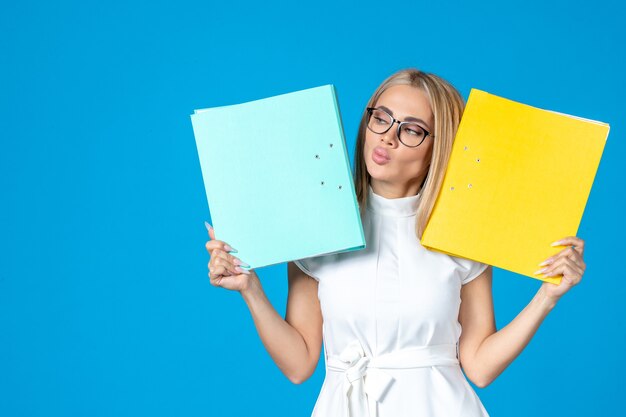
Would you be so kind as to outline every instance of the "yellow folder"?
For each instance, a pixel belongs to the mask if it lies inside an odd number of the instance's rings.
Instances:
[[[576,236],[582,216],[609,132],[608,124],[532,107],[472,88],[456,135],[444,181],[421,241],[422,245],[430,249],[485,263],[533,278],[558,284],[562,276],[548,277],[532,274],[540,268],[538,264],[564,249],[564,246],[551,247],[551,243],[567,236]]]

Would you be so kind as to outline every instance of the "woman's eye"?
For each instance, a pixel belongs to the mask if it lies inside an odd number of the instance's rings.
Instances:
[[[420,137],[424,135],[424,134],[423,130],[416,130],[408,128],[405,130],[410,133],[409,134],[418,136]]]
[[[383,119],[378,117],[374,117],[377,123],[383,124],[386,123],[386,120]]]

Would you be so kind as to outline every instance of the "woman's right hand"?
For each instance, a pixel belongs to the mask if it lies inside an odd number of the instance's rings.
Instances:
[[[258,277],[253,269],[247,270],[242,268],[238,265],[247,265],[236,257],[228,253],[234,249],[226,243],[215,239],[215,230],[206,222],[205,222],[209,235],[210,239],[206,244],[206,248],[211,258],[208,264],[210,282],[212,285],[221,287],[226,289],[239,291],[246,290],[249,286],[252,280]]]

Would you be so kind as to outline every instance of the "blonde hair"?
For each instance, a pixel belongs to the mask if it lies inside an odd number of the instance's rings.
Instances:
[[[416,219],[416,236],[420,240],[432,211],[444,177],[456,132],[464,109],[464,101],[459,92],[449,83],[436,75],[410,68],[396,72],[383,81],[369,100],[366,107],[373,107],[383,92],[393,85],[409,85],[420,89],[425,92],[429,99],[434,117],[434,134],[433,149],[428,172],[421,186],[421,197],[417,208]],[[357,135],[355,155],[355,189],[358,202],[362,211],[366,206],[369,186],[372,178],[368,173],[363,154],[367,119],[367,111],[364,109]]]

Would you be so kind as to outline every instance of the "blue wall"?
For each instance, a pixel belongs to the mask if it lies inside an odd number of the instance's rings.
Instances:
[[[225,105],[330,83],[337,87],[351,159],[358,120],[368,97],[383,79],[400,68],[417,67],[448,79],[467,97],[471,86],[536,106],[611,123],[611,131],[578,233],[587,243],[585,257],[588,267],[582,282],[559,302],[520,357],[489,387],[476,390],[492,416],[616,415],[624,395],[625,289],[623,268],[624,196],[626,32],[622,23],[625,8],[616,1],[504,2],[362,2],[340,5],[331,2],[268,4],[154,1],[150,2],[23,1],[4,4],[0,16],[0,238],[0,416],[309,416],[324,378],[323,359],[312,379],[294,386],[278,370],[264,348],[240,294],[211,286],[208,282],[205,220],[210,220],[189,114],[196,108]],[[541,282],[495,269],[494,288],[497,325],[503,328],[530,301]],[[257,270],[270,300],[283,317],[287,293],[286,264]]]

